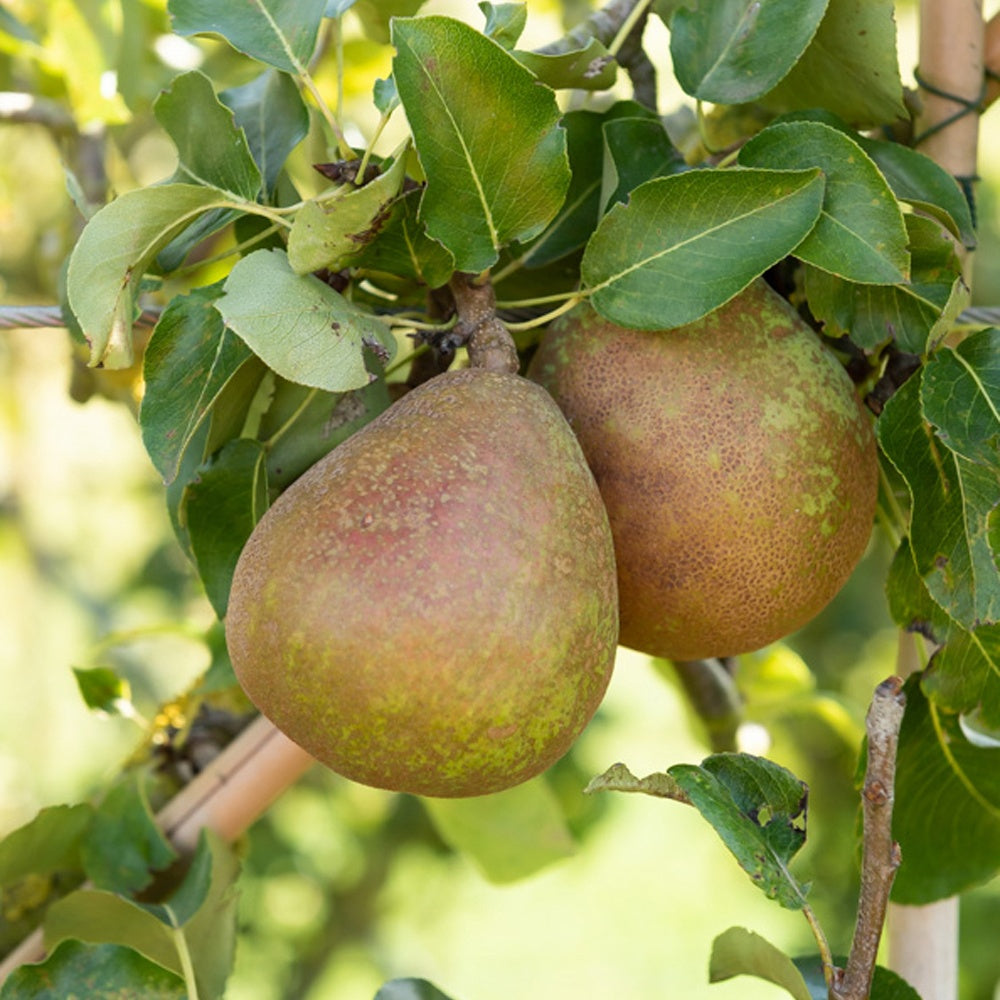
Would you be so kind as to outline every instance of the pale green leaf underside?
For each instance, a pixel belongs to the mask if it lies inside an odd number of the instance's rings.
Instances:
[[[772,983],[782,988],[796,1000],[812,1000],[811,994],[802,975],[789,956],[758,934],[741,927],[732,927],[718,936],[713,943],[709,971],[709,980],[713,983],[724,981],[739,975],[749,975]]]
[[[335,392],[358,388],[371,381],[362,355],[366,340],[381,344],[389,350],[395,345],[384,324],[351,304],[331,288],[312,276],[295,274],[282,251],[259,250],[240,260],[226,280],[225,293],[217,307],[227,323],[268,366],[288,380]]]
[[[67,293],[69,304],[91,347],[91,364],[126,368],[133,360],[132,333],[134,288],[150,266],[157,252],[206,210],[227,205],[226,197],[218,191],[198,185],[167,184],[139,189],[123,195],[100,210],[88,223],[76,244],[70,258],[67,276]]]
[[[573,854],[576,846],[554,793],[542,777],[495,794],[463,799],[423,799],[430,816],[442,837],[452,846],[469,855],[487,878],[494,882],[504,883],[528,877],[553,862]]]

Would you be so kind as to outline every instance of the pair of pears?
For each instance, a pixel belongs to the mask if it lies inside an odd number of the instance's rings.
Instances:
[[[759,280],[720,309],[687,327],[657,333],[622,329],[581,305],[547,331],[525,377],[476,369],[445,372],[414,390],[320,461],[283,493],[254,530],[236,567],[227,617],[227,637],[235,670],[248,695],[279,728],[334,771],[368,785],[432,796],[472,796],[497,791],[537,775],[563,755],[593,716],[610,680],[617,643],[674,660],[730,655],[758,648],[803,625],[833,598],[866,548],[874,512],[878,476],[873,433],[845,371],[783,299]]]

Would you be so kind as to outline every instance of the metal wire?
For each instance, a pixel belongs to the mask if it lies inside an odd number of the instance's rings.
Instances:
[[[0,306],[0,329],[37,328],[63,328],[67,326],[60,308],[55,305],[24,305],[20,306]],[[160,311],[150,309],[142,312],[137,318],[134,325],[142,327],[153,327],[159,318]]]
[[[26,305],[22,306],[0,306],[0,329],[37,328],[64,328],[66,325],[60,307],[53,305]],[[964,325],[1000,325],[1000,306],[979,306],[966,309],[958,317],[958,323]],[[161,310],[155,309],[146,309],[138,316],[134,326],[150,328],[154,326],[159,318]]]

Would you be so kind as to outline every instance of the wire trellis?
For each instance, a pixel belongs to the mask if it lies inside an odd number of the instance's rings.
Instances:
[[[17,306],[0,306],[0,329],[41,328],[63,328],[67,326],[61,308],[56,305],[21,305]],[[146,309],[138,316],[134,325],[142,327],[153,327],[159,319],[160,310]]]
[[[24,305],[22,306],[0,306],[0,330],[27,328],[56,328],[65,327],[66,323],[60,308],[55,305]],[[958,317],[959,325],[984,326],[1000,326],[1000,306],[979,306],[966,309]],[[161,309],[145,309],[136,319],[134,325],[138,327],[149,328],[154,327],[159,318]]]

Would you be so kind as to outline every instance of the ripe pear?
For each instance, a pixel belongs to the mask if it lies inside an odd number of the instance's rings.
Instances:
[[[225,628],[237,676],[251,699],[288,736],[336,772],[367,785],[431,796],[473,796],[507,788],[538,774],[565,753],[595,712],[609,683],[617,642],[618,614],[613,543],[604,506],[579,445],[549,394],[518,375],[468,369],[440,374],[408,394],[324,457],[281,495],[252,532],[235,569]]]
[[[622,328],[600,317],[588,304],[577,308],[547,330],[527,373],[553,394],[580,440],[607,505],[618,563],[622,644],[655,656],[684,660],[733,655],[757,649],[792,632],[815,616],[839,591],[865,550],[871,531],[877,496],[877,455],[871,424],[843,367],[783,298],[758,279],[725,306],[682,328],[653,332]]]

